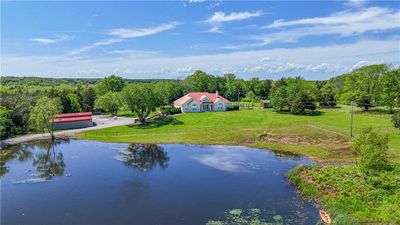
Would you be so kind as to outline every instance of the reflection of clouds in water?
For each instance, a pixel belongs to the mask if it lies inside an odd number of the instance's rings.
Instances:
[[[126,149],[128,147],[120,146],[112,146],[108,148],[110,149],[120,151],[122,151]]]
[[[38,177],[40,178],[31,178],[23,180],[15,181],[12,182],[15,184],[25,184],[40,183],[51,181],[49,179],[42,177]]]
[[[244,154],[237,153],[230,150],[224,150],[219,150],[215,152],[208,154],[204,154],[193,156],[191,158],[205,165],[222,171],[229,172],[251,172],[260,168],[257,165],[249,162],[246,162],[246,158]]]

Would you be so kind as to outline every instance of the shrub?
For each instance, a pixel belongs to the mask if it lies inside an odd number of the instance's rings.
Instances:
[[[393,126],[396,128],[400,129],[400,113],[397,113],[393,115],[392,118]]]
[[[359,135],[354,138],[352,142],[352,147],[354,151],[360,154],[360,166],[364,173],[369,172],[382,170],[388,167],[387,155],[388,147],[388,135],[379,134],[373,131],[372,128],[364,128]]]
[[[167,105],[165,106],[161,106],[160,109],[161,113],[167,115],[171,115],[181,113],[181,109],[179,108],[174,107]]]
[[[312,100],[310,96],[305,93],[299,93],[294,99],[291,104],[290,111],[294,114],[301,114],[305,112],[305,110],[310,110],[312,111],[316,109],[316,107]]]
[[[239,110],[239,105],[229,105],[227,109],[228,111],[232,111]]]

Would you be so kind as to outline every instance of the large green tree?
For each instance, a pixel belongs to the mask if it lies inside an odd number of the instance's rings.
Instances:
[[[237,78],[235,74],[229,73],[231,74],[225,74],[224,77],[224,82],[222,86],[221,93],[224,97],[232,101],[238,101],[239,98],[243,96],[244,96],[244,84],[243,80]]]
[[[154,85],[150,84],[132,84],[125,87],[122,91],[122,98],[124,102],[130,110],[136,114],[141,122],[145,122],[148,115],[159,105],[161,97],[161,93],[154,89]]]
[[[184,81],[184,83],[185,87],[188,92],[215,92],[217,89],[217,83],[216,78],[212,75],[210,75],[200,70],[196,70],[193,74],[188,76]]]
[[[353,71],[349,74],[345,76],[344,92],[341,98],[348,102],[355,101],[358,107],[363,107],[366,112],[372,107],[379,101],[380,95],[379,88],[380,90],[379,81],[379,77],[384,74],[389,70],[388,66],[384,64],[380,64],[376,65],[371,65],[362,67],[357,69]]]
[[[10,116],[10,111],[12,110],[9,110],[5,107],[4,106],[0,106],[0,137],[8,136],[5,133],[7,127],[11,121]]]
[[[82,110],[82,108],[79,102],[79,98],[78,95],[71,93],[67,95],[67,98],[69,102],[70,107],[70,111],[68,112],[81,112]]]
[[[306,81],[299,77],[295,78],[290,78],[276,82],[271,95],[271,103],[275,110],[281,111],[286,108],[290,110],[294,114],[299,114],[304,113],[306,109],[310,110],[314,110],[316,108],[315,103],[315,98],[317,91],[316,84],[312,82]]]
[[[400,68],[396,68],[396,69],[389,70],[382,75],[381,75],[379,79],[380,91],[381,93],[380,98],[382,105],[389,107],[389,111],[392,113],[393,112],[393,108],[397,106],[400,106]]]
[[[79,93],[81,101],[82,109],[87,112],[90,112],[94,110],[94,108],[96,97],[95,89],[94,88],[90,86],[86,86],[81,89]]]
[[[254,77],[247,81],[246,82],[246,92],[253,92],[256,98],[265,99],[267,98],[269,94],[270,84],[271,83],[267,82],[269,80],[261,80],[257,77]]]
[[[119,109],[122,105],[120,94],[120,93],[113,92],[109,92],[105,94],[96,99],[95,104],[95,108],[97,109],[101,109],[116,116]]]
[[[126,84],[122,77],[116,76],[117,75],[112,75],[108,77],[106,77],[100,82],[96,85],[96,92],[100,95],[102,95],[108,92],[118,92],[122,90]]]
[[[174,81],[165,81],[163,82],[157,82],[154,87],[158,92],[163,93],[159,95],[161,95],[161,104],[170,104],[175,100],[183,96],[184,92],[182,87],[178,82]]]
[[[53,120],[55,115],[60,114],[62,111],[62,106],[61,102],[59,98],[49,98],[45,96],[46,97],[41,97],[36,103],[36,104],[32,109],[29,116],[30,121],[33,127],[37,130],[47,130],[53,139],[55,138],[52,123]]]
[[[280,111],[281,111],[286,107],[287,107],[290,101],[288,98],[288,95],[287,86],[281,86],[274,90],[273,94],[272,92],[271,100],[271,104],[275,110]]]

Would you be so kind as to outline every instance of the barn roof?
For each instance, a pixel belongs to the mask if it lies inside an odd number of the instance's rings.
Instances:
[[[92,121],[92,112],[85,112],[81,113],[69,113],[57,115],[55,115],[53,120],[52,123],[72,122],[81,121]]]

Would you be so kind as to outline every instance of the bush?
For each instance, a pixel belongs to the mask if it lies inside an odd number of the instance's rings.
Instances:
[[[161,113],[167,115],[171,115],[181,113],[181,109],[179,108],[174,107],[167,105],[165,106],[161,106],[160,109]]]
[[[388,136],[386,135],[379,134],[373,131],[372,128],[364,128],[359,135],[354,138],[352,142],[352,147],[354,151],[360,154],[360,166],[364,173],[368,172],[384,170],[384,169],[388,168],[387,154],[388,148]]]
[[[400,129],[400,113],[397,113],[393,115],[392,118],[393,126],[396,128]]]
[[[239,110],[239,105],[229,105],[227,109],[227,111],[232,111]]]
[[[294,99],[291,104],[290,111],[294,114],[302,114],[306,111],[304,110],[310,110],[312,111],[316,109],[316,107],[312,100],[310,96],[309,96],[305,93],[299,93]]]

